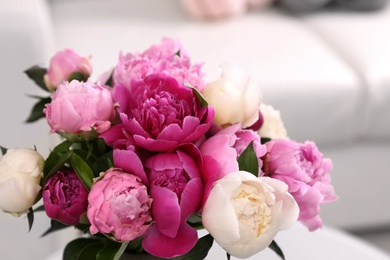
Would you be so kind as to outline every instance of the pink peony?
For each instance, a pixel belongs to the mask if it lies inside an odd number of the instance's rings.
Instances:
[[[63,81],[67,81],[72,74],[73,73],[81,73],[86,80],[92,72],[92,65],[89,58],[81,56],[69,48],[55,54],[50,61],[50,64],[44,77],[44,81],[49,90],[55,90],[59,84],[63,83]]]
[[[111,93],[108,89],[90,82],[81,82],[74,80],[69,83],[65,82],[58,86],[57,90],[53,93],[51,103],[46,105],[45,113],[47,121],[51,128],[51,132],[57,132],[68,138],[76,138],[84,135],[88,137],[91,134],[104,132],[110,128],[112,119],[114,114],[114,104]]]
[[[194,246],[198,239],[196,230],[189,226],[186,222],[189,216],[193,213],[198,211],[200,206],[203,190],[203,185],[201,177],[202,164],[199,150],[193,144],[186,144],[179,147],[175,152],[169,153],[160,153],[149,158],[144,164],[146,169],[146,173],[139,172],[141,178],[147,177],[147,181],[149,184],[150,195],[153,199],[152,210],[152,215],[155,222],[144,236],[143,246],[146,251],[151,254],[160,257],[169,258],[185,254]],[[142,165],[140,161],[134,160],[135,156],[134,152],[127,150],[114,150],[114,166],[126,169],[137,167],[133,165]]]
[[[110,169],[104,174],[102,179],[98,181],[93,185],[88,197],[88,204],[87,217],[91,224],[90,229],[91,234],[93,235],[99,232],[105,234],[111,234],[117,241],[124,242],[132,240],[143,235],[148,230],[151,221],[150,208],[152,201],[148,196],[147,187],[141,183],[141,179],[134,175],[115,169]]]
[[[260,143],[260,136],[255,132],[251,130],[242,130],[240,124],[236,124],[226,128],[218,132],[213,136],[208,139],[201,145],[200,150],[203,157],[210,157],[217,161],[220,165],[220,171],[217,175],[216,179],[219,179],[232,172],[235,172],[239,170],[237,159],[253,140],[254,149],[257,156],[258,157],[259,169],[258,175],[262,175],[261,169],[263,165],[261,158],[266,152],[266,147]]]
[[[195,141],[205,134],[211,126],[214,114],[214,110],[209,106],[201,107],[192,89],[182,86],[173,78],[163,74],[156,74],[146,77],[144,80],[132,85],[130,91],[123,86],[119,85],[114,88],[114,99],[119,105],[119,109],[122,126],[118,126],[104,135],[104,139],[111,140],[115,145],[115,140],[112,136],[124,136],[135,145],[151,151],[166,151],[175,147],[183,143]]]
[[[87,209],[87,202],[88,192],[81,181],[79,179],[74,171],[68,170],[59,171],[59,172],[48,180],[42,192],[43,201],[46,213],[49,217],[68,225],[78,225],[80,217]]]
[[[133,81],[139,81],[149,75],[159,73],[165,73],[176,79],[180,84],[189,83],[198,89],[202,89],[204,85],[203,74],[201,71],[202,65],[198,64],[192,65],[188,54],[179,41],[168,38],[164,38],[160,45],[154,45],[141,54],[131,54],[131,53],[124,55],[121,53],[119,57],[119,61],[116,67],[115,66],[113,77],[114,85],[122,85],[129,89]]]
[[[274,140],[266,143],[267,153],[264,159],[264,171],[266,175],[280,180],[286,183],[289,187],[289,191],[298,203],[300,209],[299,220],[312,231],[322,227],[322,221],[319,215],[320,209],[319,205],[323,203],[335,201],[337,197],[330,182],[330,177],[329,173],[332,169],[332,163],[330,159],[324,158],[314,143],[308,141],[303,144],[288,140]]]

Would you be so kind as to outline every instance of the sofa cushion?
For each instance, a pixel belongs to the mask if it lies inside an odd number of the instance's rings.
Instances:
[[[204,62],[208,80],[217,79],[219,64],[226,61],[242,67],[256,76],[262,89],[264,102],[280,109],[291,138],[301,141],[308,139],[321,143],[345,142],[356,138],[360,123],[355,109],[362,103],[362,89],[355,74],[345,62],[300,20],[272,9],[259,13],[254,13],[236,19],[213,22],[204,22],[194,21],[187,18],[175,0],[158,1],[148,0],[135,2],[131,1],[56,1],[52,3],[53,15],[58,42],[58,49],[69,47],[84,55],[92,54],[97,74],[116,64],[119,51],[129,52],[142,51],[151,45],[159,42],[162,37],[178,38],[185,45],[194,61]],[[72,13],[71,20],[68,13]]]
[[[371,13],[325,12],[314,15],[305,16],[304,19],[329,45],[336,52],[357,72],[363,83],[364,91],[368,105],[361,114],[362,130],[361,136],[367,139],[388,140],[390,136],[390,50],[389,46],[390,40],[390,6],[388,6],[379,12]]]

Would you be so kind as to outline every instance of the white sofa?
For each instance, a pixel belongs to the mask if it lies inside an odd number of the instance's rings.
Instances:
[[[2,81],[0,111],[3,124],[0,145],[7,147],[36,145],[39,151],[45,154],[51,145],[47,127],[43,121],[28,126],[23,123],[33,103],[25,94],[41,94],[21,72],[33,64],[47,65],[50,57],[57,51],[66,48],[72,48],[82,55],[91,55],[95,70],[93,76],[97,76],[116,63],[119,51],[129,52],[142,51],[165,36],[179,39],[186,47],[194,61],[205,61],[206,79],[215,79],[218,74],[218,65],[225,61],[238,65],[255,75],[261,84],[264,102],[272,105],[281,111],[290,138],[300,141],[314,140],[322,152],[333,160],[332,182],[340,198],[338,202],[322,206],[322,214],[325,224],[351,230],[367,230],[390,226],[390,7],[378,12],[367,13],[332,11],[325,11],[298,16],[284,12],[277,8],[272,8],[233,19],[210,22],[192,20],[184,13],[177,0],[152,1],[116,0],[1,0],[0,5],[0,74]],[[60,236],[73,235],[70,231],[64,235],[51,236],[52,240],[39,241],[33,256],[39,259],[67,242]],[[14,220],[0,213],[0,226],[11,228],[25,224],[27,233],[27,220]],[[33,233],[46,229],[48,223],[39,222]],[[18,252],[21,260],[32,252]],[[12,239],[16,241],[23,233],[18,232]],[[24,241],[30,244],[31,235]],[[51,243],[50,251],[44,243]],[[0,239],[10,239],[1,234]]]

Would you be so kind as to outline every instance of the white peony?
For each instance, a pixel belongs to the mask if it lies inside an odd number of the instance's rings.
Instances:
[[[44,160],[40,154],[32,149],[26,148],[17,148],[13,149],[9,149],[5,155],[0,160],[0,209],[11,214],[18,216],[24,213],[28,212],[28,210],[34,203],[41,188],[40,183],[43,174]]]
[[[260,94],[260,89],[255,80],[238,68],[224,63],[221,67],[221,78],[206,85],[202,93],[209,105],[211,105],[215,110],[215,116],[214,121],[219,125],[223,127],[238,123],[241,123],[242,127],[245,128],[255,124],[259,117],[259,107],[261,99]]]
[[[202,222],[204,226],[220,246],[226,250],[230,255],[240,258],[247,258],[259,252],[268,247],[276,235],[279,231],[290,227],[297,221],[299,210],[297,203],[291,195],[287,192],[288,188],[286,184],[278,180],[267,177],[262,177],[258,178],[250,173],[241,171],[228,174],[223,178],[215,182],[210,194],[205,204],[202,214]]]
[[[271,105],[261,104],[260,107],[260,112],[262,113],[263,117],[263,124],[259,130],[258,132],[261,137],[264,137],[274,139],[289,139],[287,135],[287,132],[285,127],[281,118],[280,112],[272,107]]]

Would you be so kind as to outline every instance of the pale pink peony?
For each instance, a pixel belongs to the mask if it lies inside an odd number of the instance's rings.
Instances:
[[[335,201],[337,197],[330,182],[331,181],[329,173],[332,169],[332,163],[330,159],[324,158],[314,143],[308,141],[303,144],[288,140],[275,140],[266,143],[267,153],[264,159],[264,165],[263,169],[266,175],[280,180],[286,183],[289,187],[289,191],[298,203],[300,209],[299,220],[312,231],[322,227],[322,221],[319,215],[320,209],[320,204]]]
[[[61,222],[67,225],[78,225],[80,222],[80,216],[87,211],[87,202],[88,192],[74,171],[68,170],[64,170],[58,172],[46,182],[45,186],[42,193],[42,196],[46,214],[51,218]]]
[[[64,81],[68,81],[70,76],[74,73],[80,73],[87,80],[92,72],[92,65],[90,59],[87,57],[83,57],[78,54],[70,49],[66,49],[57,53],[51,58],[49,68],[48,66],[47,72],[44,76],[44,81],[46,86],[51,90],[55,90],[59,84],[63,83]]]
[[[211,106],[207,106],[201,107],[192,89],[180,85],[175,79],[164,74],[152,74],[136,84],[132,84],[130,91],[125,87],[121,85],[114,86],[114,99],[119,105],[119,114],[121,121],[121,125],[104,134],[104,140],[110,140],[115,144],[115,137],[111,136],[126,137],[135,145],[151,151],[166,151],[175,147],[183,143],[196,141],[208,131],[212,123],[214,112]]]
[[[133,81],[139,81],[149,75],[159,73],[165,73],[176,79],[181,84],[188,83],[201,90],[205,84],[203,79],[204,75],[202,71],[202,64],[196,64],[192,65],[189,56],[184,48],[179,41],[168,38],[164,38],[160,44],[152,46],[144,52],[135,54],[129,53],[125,55],[120,53],[118,64],[115,66],[113,77],[114,85],[122,85],[129,89]]]
[[[261,157],[265,155],[266,151],[266,147],[260,143],[260,136],[255,132],[251,130],[242,130],[240,124],[236,124],[226,128],[218,132],[213,136],[208,139],[201,145],[200,150],[203,157],[210,157],[216,161],[217,161],[220,166],[220,170],[217,174],[216,179],[219,179],[232,172],[239,171],[239,166],[237,160],[240,155],[241,155],[251,142],[253,142],[253,147],[258,158],[259,169],[258,176],[262,175],[261,169],[263,165]]]
[[[132,174],[115,169],[110,169],[104,174],[102,179],[98,181],[93,185],[88,197],[88,206],[87,215],[88,219],[91,224],[90,229],[91,234],[93,235],[99,232],[103,234],[111,234],[117,241],[124,242],[132,240],[141,236],[148,230],[151,222],[150,209],[152,201],[148,196],[147,187],[141,183],[141,179]]]
[[[59,85],[57,89],[53,94],[51,103],[46,105],[44,111],[48,123],[52,132],[57,132],[68,138],[77,138],[83,135],[88,138],[88,134],[102,133],[110,128],[112,119],[114,114],[114,103],[111,92],[107,88],[88,82],[82,82],[74,80],[69,83],[65,82]]]
[[[138,173],[141,179],[148,178],[144,181],[149,184],[150,195],[153,200],[152,209],[152,215],[154,222],[146,234],[144,235],[143,244],[144,249],[149,253],[158,257],[169,258],[185,254],[196,244],[198,238],[196,230],[189,226],[186,221],[191,214],[199,210],[203,192],[203,185],[201,176],[202,166],[200,153],[197,147],[192,144],[186,144],[178,147],[173,153],[160,153],[153,156],[146,160],[144,164],[146,170],[145,175],[140,170]],[[131,169],[143,164],[139,161],[133,159],[136,158],[134,151],[124,150],[114,150],[114,166],[126,169]]]

